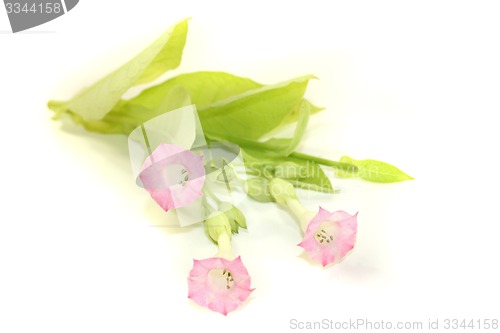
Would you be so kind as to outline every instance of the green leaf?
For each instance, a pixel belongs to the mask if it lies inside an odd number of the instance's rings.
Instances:
[[[179,146],[184,147],[191,147],[196,140],[197,130],[195,111],[190,102],[189,96],[183,87],[179,86],[174,89],[164,98],[164,102],[160,104],[155,112],[160,115],[150,121],[146,121],[129,134],[129,139],[138,144],[143,144],[144,148],[151,152],[167,138]],[[188,107],[177,112],[167,112],[172,110],[181,108],[186,106]]]
[[[213,136],[221,138],[228,138],[236,136],[242,137],[248,139],[257,139],[272,130],[281,125],[286,117],[301,100],[309,81],[314,76],[305,76],[282,83],[248,91],[244,93],[213,104],[199,112],[200,120],[206,133]]]
[[[160,105],[167,102],[169,98],[173,98],[177,99],[175,90],[181,87],[187,92],[191,99],[191,103],[195,104],[198,110],[205,108],[211,104],[235,95],[238,95],[246,91],[262,87],[262,85],[249,79],[236,76],[222,72],[195,72],[177,76],[157,85],[147,89],[142,92],[136,97],[129,100],[122,100],[103,118],[99,120],[85,120],[70,111],[66,113],[71,115],[74,121],[84,126],[87,130],[95,132],[110,134],[123,134],[127,135],[141,124],[174,108],[169,108],[165,109]]]
[[[296,164],[297,163],[287,161],[282,163],[278,165],[274,168],[274,176],[278,178],[288,179],[292,179],[303,178],[305,174],[306,176],[307,170],[307,168],[302,165]]]
[[[187,37],[188,29],[188,19],[185,19],[166,32],[161,38],[160,36],[161,41],[157,41],[160,45],[163,44],[163,46],[156,56],[143,71],[138,80],[133,83],[134,87],[135,85],[144,84],[153,81],[167,71],[177,68],[180,64]],[[146,52],[150,53],[155,52],[146,50],[142,52]],[[162,41],[166,39],[166,43]]]
[[[249,79],[222,72],[195,72],[177,76],[151,88],[145,90],[137,96],[129,100],[120,100],[115,106],[104,118],[97,120],[86,120],[70,111],[66,111],[74,121],[84,126],[87,130],[107,134],[123,134],[127,135],[135,128],[146,121],[168,111],[160,106],[170,98],[176,98],[175,89],[182,86],[191,98],[191,102],[196,105],[200,113],[215,103],[239,96],[243,93],[264,87],[263,85]],[[310,109],[318,109],[302,98],[301,102],[289,113],[295,115],[295,122],[300,114],[297,138],[300,142],[300,132],[307,123],[308,113],[301,109],[309,106]],[[228,140],[246,146],[245,142],[255,144],[254,140],[243,140],[239,137],[224,136],[206,129],[206,135],[215,140]],[[282,148],[285,152],[289,151],[290,141],[282,143]],[[205,129],[209,127],[202,122]],[[268,147],[273,150],[272,144]],[[277,127],[283,125],[278,123]]]
[[[286,158],[300,165],[301,164],[307,168],[306,177],[299,178],[294,180],[289,180],[295,187],[305,189],[328,193],[334,193],[335,191],[332,185],[330,179],[326,175],[323,170],[318,164],[306,161],[299,160],[291,158]]]
[[[133,99],[126,101],[128,104],[137,105],[150,109],[156,109],[163,99],[164,96],[168,94],[173,87],[181,85],[187,90],[198,110],[203,110],[212,104],[243,93],[247,91],[263,87],[263,85],[246,78],[240,77],[223,72],[204,72],[197,72],[179,75],[153,87],[146,89]]]
[[[166,112],[191,104],[189,93],[181,86],[175,86],[168,91],[166,95],[162,96],[163,99],[156,105],[154,109],[149,109],[139,105],[133,105],[123,102],[119,102],[112,111],[107,114],[103,119],[97,120],[86,120],[71,111],[66,112],[72,117],[73,122],[83,125],[86,130],[93,132],[112,134],[123,134],[128,135],[136,128],[145,122]]]
[[[189,92],[184,86],[178,85],[169,90],[168,94],[164,95],[163,101],[156,107],[152,109],[157,111],[156,113],[160,114],[180,108],[192,104],[191,98]]]
[[[302,100],[297,107],[298,111],[298,121],[292,138],[274,138],[267,140],[264,144],[270,148],[274,153],[278,155],[287,156],[294,151],[302,139],[302,138],[307,127],[311,108],[311,104],[306,100]]]
[[[414,179],[393,165],[383,162],[371,159],[359,160],[355,160],[347,156],[343,156],[340,160],[340,162],[352,164],[356,166],[358,170],[356,171],[337,170],[337,175],[341,177],[353,177],[357,176],[366,180],[379,183],[386,183],[397,182]]]
[[[187,35],[187,20],[183,20],[160,36],[157,40],[131,60],[93,85],[83,90],[74,97],[68,101],[63,102],[57,101],[52,101],[48,103],[49,108],[56,112],[56,117],[66,112],[70,112],[74,115],[82,120],[97,120],[101,119],[116,106],[120,99],[128,89],[135,85],[148,82],[156,78],[168,70],[176,68],[180,62]]]
[[[283,124],[285,125],[291,123],[292,123],[298,120],[300,115],[300,108],[296,108],[284,119]],[[309,101],[305,100],[309,103],[310,109],[310,115],[313,115],[321,111],[325,110],[326,109],[322,107],[318,107],[312,104]]]
[[[288,180],[294,187],[307,190],[326,193],[336,193],[339,191],[332,188],[331,183],[328,183],[331,185],[327,186],[321,184],[317,184],[317,181],[310,182],[297,180]]]

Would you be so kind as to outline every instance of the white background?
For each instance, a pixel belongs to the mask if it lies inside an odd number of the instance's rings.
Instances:
[[[498,258],[500,233],[498,211],[499,188],[498,127],[500,76],[500,4],[496,1],[256,1],[240,3],[232,1],[146,1],[134,2],[85,0],[61,18],[19,34],[11,34],[6,13],[0,8],[0,147],[1,151],[0,268],[0,332],[171,332],[203,330],[209,332],[290,331],[290,319],[302,321],[365,319],[376,321],[423,321],[427,325],[428,319],[500,319]],[[74,125],[51,121],[46,101],[67,98],[130,58],[170,26],[184,17],[192,17],[182,66],[166,76],[200,70],[223,70],[269,84],[311,73],[321,79],[311,83],[306,97],[328,109],[313,118],[299,150],[333,159],[347,154],[355,158],[373,158],[390,162],[415,177],[415,181],[383,186],[356,180],[332,180],[341,193],[326,197],[301,192],[305,205],[314,210],[320,205],[331,210],[359,211],[359,233],[355,251],[342,263],[326,270],[308,263],[296,245],[302,237],[291,214],[273,205],[251,202],[244,206],[249,228],[233,238],[235,252],[241,255],[251,275],[254,292],[248,304],[226,317],[200,308],[187,299],[187,276],[193,260],[214,256],[216,249],[205,237],[201,226],[181,230],[161,227],[168,218],[132,180],[125,137],[89,134]]]

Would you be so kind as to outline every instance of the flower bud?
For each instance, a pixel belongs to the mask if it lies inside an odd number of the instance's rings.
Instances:
[[[278,178],[291,179],[296,179],[303,178],[307,177],[307,168],[293,162],[285,162],[275,167],[275,175],[274,176]]]
[[[260,178],[252,178],[247,181],[247,192],[248,196],[255,200],[259,202],[270,202],[274,201],[269,191],[269,182],[267,179],[258,177]]]
[[[217,244],[220,235],[224,233],[228,235],[229,239],[231,239],[231,225],[228,218],[224,213],[220,212],[211,213],[205,222],[205,230],[208,236],[213,242]]]
[[[271,196],[273,197],[275,201],[281,204],[285,205],[289,199],[297,199],[297,197],[293,185],[286,181],[279,178],[275,178],[271,180],[269,187]]]

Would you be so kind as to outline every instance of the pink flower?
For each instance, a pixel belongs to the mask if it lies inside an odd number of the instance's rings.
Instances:
[[[215,257],[202,260],[195,260],[191,271],[188,278],[188,297],[199,305],[220,313],[224,315],[235,310],[242,305],[254,289],[250,289],[251,280],[247,270],[239,257],[233,260],[229,260],[222,258]]]
[[[190,151],[173,144],[160,144],[152,154],[146,159],[141,170],[139,177],[144,187],[150,194],[153,199],[166,211],[172,209],[189,205],[195,200],[202,196],[201,190],[203,186],[205,178],[205,170],[203,164],[203,157],[194,154]]]
[[[324,266],[340,261],[343,257],[353,249],[356,240],[357,228],[357,215],[352,215],[340,210],[332,213],[319,207],[319,211],[311,221],[307,227],[303,241],[298,245],[305,249],[311,259],[320,263]]]

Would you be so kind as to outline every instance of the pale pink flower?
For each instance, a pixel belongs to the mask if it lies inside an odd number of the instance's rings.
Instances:
[[[311,259],[320,263],[324,266],[337,262],[343,258],[348,253],[352,250],[355,244],[357,231],[357,214],[352,215],[340,210],[332,213],[320,207],[319,211],[309,223],[307,227],[303,241],[298,245],[305,249]]]
[[[202,196],[201,190],[203,186],[205,178],[205,171],[203,163],[203,157],[194,154],[190,151],[173,144],[160,144],[146,160],[143,165],[139,177],[144,187],[150,194],[153,199],[166,211],[172,209],[186,206]]]
[[[191,271],[188,278],[188,297],[199,305],[220,313],[224,315],[239,308],[249,296],[254,289],[250,289],[251,280],[247,270],[239,257],[233,260],[228,260],[223,258],[215,257],[202,260],[195,260]]]

